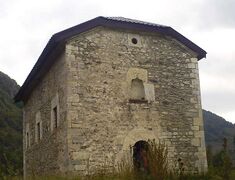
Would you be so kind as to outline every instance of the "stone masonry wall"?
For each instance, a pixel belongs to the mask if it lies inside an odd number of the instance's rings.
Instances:
[[[68,165],[67,162],[68,157],[67,144],[67,140],[66,136],[67,132],[66,107],[66,93],[67,95],[66,80],[67,74],[66,67],[66,63],[64,53],[58,59],[34,90],[27,101],[24,105],[24,119],[23,123],[24,129],[24,138],[23,142],[24,154],[24,176],[36,175],[40,175],[55,174],[59,172],[65,172]],[[58,98],[59,110],[59,123],[58,128],[51,131],[51,107],[53,99]],[[42,127],[41,138],[37,143],[36,138],[35,128],[36,118],[36,114],[41,114],[37,117],[41,119]],[[28,127],[29,132],[30,142],[30,147],[26,148],[26,133]]]
[[[140,32],[117,30],[99,27],[89,32],[85,33],[71,39],[66,46],[66,60],[69,68],[68,77],[68,93],[67,97],[68,109],[67,113],[68,127],[68,131],[69,171],[85,173],[89,173],[105,164],[112,166],[126,154],[129,152],[129,146],[133,146],[139,140],[157,139],[164,140],[168,146],[169,154],[169,159],[172,164],[181,158],[185,166],[186,170],[193,172],[207,171],[207,166],[205,150],[204,133],[202,116],[198,70],[198,63],[195,55],[190,50],[171,38],[156,34]],[[140,79],[144,85],[146,99],[140,102],[130,101],[131,93],[131,81],[136,78]],[[133,38],[136,38],[137,43],[133,43]]]

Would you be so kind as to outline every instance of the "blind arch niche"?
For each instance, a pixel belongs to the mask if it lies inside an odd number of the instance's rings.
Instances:
[[[144,85],[142,80],[138,78],[134,78],[136,79],[132,79],[131,84],[131,99],[136,100],[144,100],[145,98],[145,94]]]

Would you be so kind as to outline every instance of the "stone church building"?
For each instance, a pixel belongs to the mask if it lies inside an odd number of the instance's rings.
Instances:
[[[23,101],[24,105],[23,112],[23,135],[24,171],[25,175],[37,174],[41,175],[54,174],[75,173],[87,174],[99,168],[106,163],[111,167],[116,165],[125,155],[129,153],[130,148],[152,139],[164,141],[168,147],[169,161],[171,165],[180,158],[184,164],[187,171],[194,172],[205,172],[207,168],[206,154],[200,92],[198,68],[198,61],[206,56],[206,52],[198,46],[172,28],[167,26],[118,17],[98,17],[91,20],[57,33],[52,36],[26,80],[16,96],[14,101]]]

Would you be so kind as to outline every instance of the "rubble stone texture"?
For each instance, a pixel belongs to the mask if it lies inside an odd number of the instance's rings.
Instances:
[[[138,32],[119,29],[111,29],[103,27],[97,27],[91,30],[73,37],[67,41],[66,46],[63,52],[31,94],[24,107],[24,135],[27,125],[29,130],[30,146],[26,149],[26,135],[24,139],[24,165],[25,175],[34,174],[44,175],[49,174],[74,173],[87,174],[105,166],[112,168],[124,157],[129,153],[130,146],[141,140],[154,139],[164,141],[168,147],[170,164],[173,165],[180,158],[189,172],[203,172],[207,171],[206,153],[204,135],[197,59],[196,54],[172,38],[155,33]],[[39,111],[42,125],[41,139],[35,143],[35,132],[36,115]],[[52,128],[53,108],[58,105],[58,128]],[[133,38],[137,39],[137,44],[132,42]],[[138,97],[145,96],[139,100]]]

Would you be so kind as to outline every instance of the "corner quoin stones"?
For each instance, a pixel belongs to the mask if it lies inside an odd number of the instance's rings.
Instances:
[[[154,139],[164,141],[168,147],[169,155],[169,161],[171,165],[180,158],[189,172],[203,172],[207,171],[206,151],[205,146],[199,80],[197,54],[172,37],[154,32],[137,31],[130,29],[115,28],[98,26],[73,36],[66,40],[64,48],[50,67],[24,101],[23,142],[24,146],[24,176],[35,174],[45,175],[52,174],[62,174],[70,172],[84,174],[91,173],[105,165],[111,168],[119,161],[129,153],[129,147],[142,140]],[[58,108],[58,127],[53,129],[52,120],[54,106]],[[40,140],[38,137],[35,124],[40,121]]]

